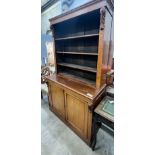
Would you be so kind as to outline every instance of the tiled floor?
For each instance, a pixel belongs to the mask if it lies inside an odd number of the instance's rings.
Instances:
[[[108,134],[102,130],[99,130],[97,139],[96,150],[94,151],[91,150],[88,145],[84,143],[81,139],[58,118],[49,110],[48,104],[46,96],[44,96],[44,100],[42,100],[41,107],[41,149],[42,155],[113,155],[114,150],[112,149],[114,148],[113,144],[114,142],[113,137]]]

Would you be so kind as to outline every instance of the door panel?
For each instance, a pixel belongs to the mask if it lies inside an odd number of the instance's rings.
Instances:
[[[66,94],[66,118],[68,122],[69,123],[84,136],[86,137],[87,135],[87,103],[83,101],[81,101],[78,99],[70,95]]]
[[[64,101],[64,93],[63,89],[62,89],[55,85],[53,85],[51,86],[52,98],[52,105],[54,109],[55,110],[64,118],[65,118],[65,114]]]

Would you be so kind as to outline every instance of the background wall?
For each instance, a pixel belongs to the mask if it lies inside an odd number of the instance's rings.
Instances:
[[[41,32],[42,34],[46,34],[46,33],[50,28],[49,29],[50,26],[49,19],[58,15],[61,14],[61,1],[59,1],[57,2],[50,7],[46,10],[43,12],[42,11],[41,18]]]
[[[47,60],[46,61],[48,61],[46,58],[49,57],[48,56],[48,52],[47,45],[48,43],[52,43],[52,36],[50,35],[42,34],[41,37],[41,60],[42,64],[46,64],[45,63],[45,59]],[[51,51],[50,53],[52,54]]]

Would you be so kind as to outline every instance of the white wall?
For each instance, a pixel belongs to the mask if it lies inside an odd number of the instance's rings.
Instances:
[[[54,5],[53,5],[50,7],[45,11],[41,14],[41,32],[42,34],[46,34],[47,30],[51,29],[50,28],[50,26],[49,19],[60,14],[61,14],[61,1],[56,2]]]

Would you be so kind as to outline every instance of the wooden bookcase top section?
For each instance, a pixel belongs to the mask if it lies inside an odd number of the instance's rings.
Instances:
[[[50,27],[53,32],[54,40],[55,62],[56,69],[56,73],[60,76],[70,79],[76,80],[80,82],[90,86],[94,88],[100,88],[104,83],[105,85],[105,80],[104,76],[108,68],[109,56],[110,47],[111,31],[112,16],[113,6],[110,0],[94,0],[68,12],[51,19],[50,20]]]

